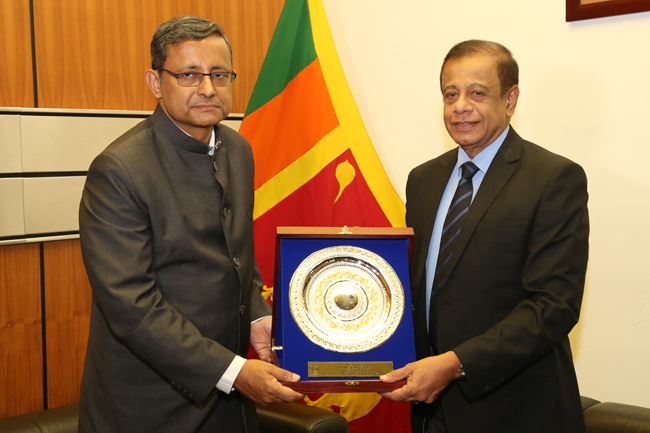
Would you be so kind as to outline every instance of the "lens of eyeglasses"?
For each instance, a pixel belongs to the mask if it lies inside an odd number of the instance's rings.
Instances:
[[[226,86],[231,84],[234,80],[234,75],[229,72],[216,72],[211,74],[211,79],[212,83],[216,86]]]
[[[195,86],[199,86],[204,76],[205,75],[198,73],[187,72],[178,74],[178,84],[182,86],[192,87]],[[234,80],[236,74],[229,72],[213,72],[210,76],[212,82],[214,86],[227,86],[231,84]]]
[[[198,86],[202,79],[202,75],[194,73],[180,73],[177,78],[178,80],[178,84],[182,86]]]

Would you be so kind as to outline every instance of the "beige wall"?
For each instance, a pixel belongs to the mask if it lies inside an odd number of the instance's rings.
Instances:
[[[581,321],[571,336],[582,394],[602,400],[650,406],[650,281],[648,273],[650,234],[650,138],[646,128],[650,123],[648,73],[650,66],[647,43],[650,38],[650,12],[571,23],[565,23],[565,1],[456,0],[452,1],[323,0],[341,61],[366,127],[394,185],[403,198],[407,174],[412,167],[453,147],[441,120],[441,100],[438,88],[439,66],[447,50],[458,41],[474,38],[497,40],[511,49],[519,62],[521,94],[513,125],[523,137],[579,162],[585,169],[590,180],[591,255]],[[387,75],[402,77],[400,82],[386,81]],[[400,74],[384,72],[404,71]]]

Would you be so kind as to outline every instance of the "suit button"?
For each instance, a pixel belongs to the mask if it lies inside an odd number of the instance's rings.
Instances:
[[[230,215],[231,211],[229,208],[225,207],[222,212],[224,218],[228,217]]]
[[[216,161],[214,162],[213,163],[213,167],[215,172],[219,171],[218,170],[218,166]]]
[[[241,316],[242,314],[243,316],[245,309],[245,305],[241,305],[239,311]]]
[[[240,259],[237,257],[233,257],[233,261],[236,266],[240,266]]]

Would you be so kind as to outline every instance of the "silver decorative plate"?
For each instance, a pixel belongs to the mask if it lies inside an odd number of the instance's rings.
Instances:
[[[347,353],[356,353],[365,352],[381,345],[391,337],[401,321],[404,310],[404,293],[402,285],[397,275],[389,264],[381,256],[362,248],[351,246],[337,246],[323,249],[313,253],[302,262],[294,273],[290,282],[289,297],[291,314],[300,329],[311,341],[319,346],[332,351]]]

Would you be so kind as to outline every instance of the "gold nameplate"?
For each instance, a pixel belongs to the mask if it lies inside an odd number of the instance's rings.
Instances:
[[[376,377],[393,371],[393,362],[384,362],[373,361],[369,362],[308,362],[308,373],[309,377]]]

